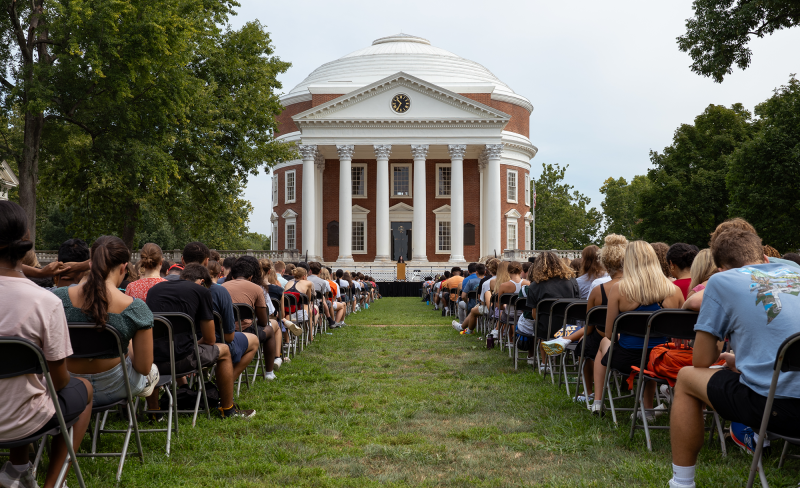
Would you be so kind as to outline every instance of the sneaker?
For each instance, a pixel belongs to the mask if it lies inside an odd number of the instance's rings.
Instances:
[[[654,408],[654,412],[653,412],[656,418],[657,418],[667,413],[668,413],[669,410],[666,404],[662,403],[660,404]]]
[[[222,418],[243,418],[248,419],[254,417],[257,411],[250,409],[240,409],[237,404],[234,403],[232,407],[228,409],[218,408],[219,411]]]
[[[578,395],[576,401],[582,403],[586,403],[587,399],[585,395],[581,394],[582,395]],[[593,402],[594,398],[594,393],[593,393],[588,396],[588,400],[589,402]]]
[[[275,376],[274,371],[270,371],[272,372],[267,372],[265,375],[265,379],[271,381],[272,381],[276,379],[276,374]]]
[[[341,328],[341,323],[337,322],[330,326],[331,329]]]
[[[452,325],[455,330],[460,332],[463,331],[463,327],[462,326],[457,320],[453,320],[452,323]]]
[[[151,395],[155,389],[160,379],[160,375],[157,367],[155,364],[151,364],[151,369],[149,373],[146,378],[147,382],[145,387],[137,396],[141,398],[145,398]]]
[[[563,353],[567,345],[568,345],[572,342],[568,339],[560,337],[549,341],[545,341],[541,343],[542,347],[547,355],[552,356],[559,355]]]
[[[447,308],[442,308],[442,317],[446,316],[447,310]]]
[[[660,389],[660,394],[662,398],[664,398],[665,402],[667,403],[671,403],[672,398],[671,391],[668,385],[661,385],[659,391]]]
[[[527,360],[527,364],[534,366],[536,365],[536,361],[535,357],[528,357]]]
[[[550,369],[548,364],[543,364],[539,366],[539,372],[543,374],[544,373],[549,372]]]
[[[469,329],[468,328],[460,331],[461,336],[462,335],[466,335],[474,333]]]
[[[283,362],[284,361],[280,358],[275,358],[274,361],[274,367],[275,369],[279,369],[281,366]]]
[[[365,303],[365,308],[368,309],[369,309],[369,304],[367,303]]]
[[[303,332],[301,328],[296,324],[287,319],[284,319],[283,322],[286,329],[290,331],[293,335],[297,336],[301,336]]]
[[[680,484],[676,482],[672,479],[670,479],[669,482],[669,488],[696,488],[696,484],[694,483],[688,485],[684,484]]]
[[[164,421],[165,417],[165,414],[161,413],[148,412],[147,415],[148,420],[152,423],[158,423]],[[150,409],[153,410],[162,410],[159,408],[157,409]]]
[[[648,424],[654,421],[655,421],[656,415],[652,412],[646,412],[646,416]],[[636,419],[640,421],[642,420],[642,413],[640,410],[636,412]],[[634,419],[634,415],[632,412],[630,417],[632,421]]]
[[[603,404],[602,402],[594,401],[589,407],[590,412],[597,415],[604,416],[603,408]]]
[[[32,471],[32,466],[30,462],[28,464],[28,468],[22,472],[17,471],[13,466],[11,462],[7,461],[0,472],[0,486],[11,488],[39,488]]]
[[[755,434],[751,428],[744,425],[744,424],[736,422],[731,422],[730,427],[730,432],[731,438],[734,442],[737,445],[746,452],[752,455],[756,448]]]

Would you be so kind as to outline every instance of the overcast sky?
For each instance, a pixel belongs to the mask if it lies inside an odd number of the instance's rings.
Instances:
[[[530,140],[540,151],[532,161],[534,178],[541,173],[541,163],[567,165],[566,181],[591,198],[591,205],[600,209],[600,186],[608,176],[629,178],[648,171],[650,149],[659,151],[670,144],[674,130],[682,123],[689,123],[710,104],[743,103],[749,110],[772,94],[773,89],[787,82],[791,73],[800,73],[800,29],[778,32],[770,37],[751,41],[752,63],[747,71],[736,70],[720,85],[689,71],[690,57],[678,50],[675,38],[684,33],[686,19],[692,16],[691,0],[651,1],[510,1],[496,2],[474,1],[412,0],[391,4],[374,1],[300,1],[240,0],[242,5],[231,22],[234,28],[257,18],[271,34],[277,56],[293,65],[280,79],[285,94],[320,65],[367,46],[377,38],[402,32],[428,38],[433,45],[484,65],[511,88],[531,101],[534,107],[530,122]],[[271,176],[263,174],[250,180],[245,194],[255,207],[250,224],[251,230],[270,235]]]

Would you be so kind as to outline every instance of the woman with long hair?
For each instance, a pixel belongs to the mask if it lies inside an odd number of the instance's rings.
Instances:
[[[683,293],[663,273],[658,256],[652,246],[644,241],[635,241],[628,244],[625,254],[623,276],[621,280],[608,288],[608,307],[605,331],[606,340],[602,341],[596,358],[594,372],[596,389],[592,412],[597,413],[602,407],[602,386],[608,365],[607,352],[613,340],[617,341],[610,366],[625,375],[631,373],[631,366],[639,366],[645,339],[621,333],[618,338],[612,337],[614,321],[620,313],[630,311],[654,311],[664,308],[681,308],[684,302]],[[648,382],[643,395],[643,408],[652,410],[656,382]],[[666,337],[650,338],[647,345],[648,353],[656,346],[666,342]],[[654,414],[648,412],[648,419],[654,418]]]
[[[153,363],[153,315],[143,300],[125,295],[118,288],[126,273],[131,254],[122,240],[114,236],[100,236],[91,247],[91,268],[86,278],[77,286],[57,289],[53,292],[60,298],[68,321],[73,322],[94,322],[99,328],[111,326],[120,333],[123,350],[126,354],[125,364],[114,354],[92,358],[67,358],[67,367],[72,375],[89,381],[94,388],[94,405],[105,405],[126,398],[126,389],[123,380],[123,366],[127,369],[132,395],[147,397],[152,393],[159,379],[158,369]]]
[[[166,280],[161,275],[161,270],[163,259],[163,253],[161,249],[157,244],[151,243],[147,243],[142,248],[140,252],[139,271],[139,278],[135,281],[131,282],[125,289],[125,294],[131,297],[146,301],[148,291],[155,285]]]
[[[583,249],[581,257],[581,266],[576,278],[580,291],[580,298],[587,299],[591,290],[591,284],[597,279],[608,275],[603,267],[599,257],[599,247],[595,245],[590,245]]]
[[[691,276],[690,289],[685,302],[682,308],[699,311],[702,303],[705,288],[711,276],[719,271],[719,270],[714,260],[710,249],[705,249],[700,251],[694,259],[691,268]]]
[[[522,268],[520,263],[513,261],[508,262],[501,262],[498,268],[498,272],[494,284],[494,291],[499,297],[505,294],[519,294],[522,287],[531,284],[527,279],[521,278]],[[515,324],[517,320],[517,316],[522,314],[515,312],[515,317],[508,317],[505,304],[496,309],[500,311],[498,327],[492,333],[498,338],[501,331],[504,332],[508,329],[510,324]],[[509,336],[508,347],[514,347]],[[510,331],[507,335],[511,335]]]

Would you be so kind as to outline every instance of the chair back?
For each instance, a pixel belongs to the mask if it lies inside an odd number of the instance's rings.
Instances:
[[[279,313],[280,307],[280,301],[277,299],[273,297],[269,297],[271,301],[276,314]]]
[[[662,309],[652,313],[649,319],[651,330],[651,334],[679,339],[689,340],[694,339],[696,334],[694,328],[698,318],[699,313],[695,311],[678,309]]]
[[[323,298],[323,293],[320,291],[315,291],[316,299],[316,300],[321,301]]]
[[[546,298],[548,299],[543,299],[538,302],[536,308],[536,324],[549,324],[550,315],[553,304],[559,300],[558,298]]]
[[[68,327],[73,353],[69,358],[93,358],[104,355],[110,355],[120,357],[124,357],[124,355],[119,332],[110,325],[99,327],[93,322],[69,322]]]
[[[477,300],[478,293],[477,290],[474,290],[467,293],[467,299],[468,301],[473,300]]]
[[[527,313],[532,312],[532,308],[527,305],[527,297],[521,296],[517,296],[514,306],[515,310],[521,313]]]
[[[620,313],[616,318],[614,322],[614,334],[623,333],[631,336],[644,338],[648,336],[649,328],[649,319],[653,312],[649,311],[630,311]]]
[[[46,361],[40,347],[28,339],[16,336],[0,336],[0,379],[11,378],[27,374],[43,374],[48,371]]]
[[[243,328],[243,320],[252,320],[251,325],[255,327],[257,324],[257,317],[254,309],[251,305],[243,303],[234,303],[233,306],[235,317],[236,317],[238,330],[241,332]]]
[[[225,342],[224,337],[224,330],[221,315],[217,311],[213,311],[214,322],[215,324],[215,329],[218,337],[217,338],[218,341]]]
[[[575,303],[583,304],[584,313],[586,301],[579,298],[561,298],[552,303],[550,313],[550,328],[551,332],[555,332],[557,330],[562,328],[565,323],[566,313],[569,306]]]
[[[500,295],[499,300],[500,305],[508,305],[512,303],[516,298],[519,295],[515,293],[502,293],[504,294]]]
[[[604,332],[607,315],[607,305],[599,305],[592,308],[586,312],[586,325],[597,328],[599,331]]]
[[[173,348],[172,352],[177,360],[185,358],[194,352],[194,344],[197,338],[197,334],[194,322],[192,317],[184,313],[178,312],[154,312],[154,317],[161,317],[167,320],[171,326],[172,330]],[[160,340],[156,341],[154,336],[154,362],[159,363],[169,361],[170,353],[170,349],[168,340]]]
[[[308,296],[302,293],[299,294],[299,299],[298,301],[300,305],[307,305],[311,304],[309,302]]]
[[[774,366],[774,369],[780,369],[781,372],[793,372],[800,371],[800,333],[796,333],[784,340],[780,347]]]
[[[567,305],[565,310],[566,324],[575,324],[579,321],[586,321],[587,311],[587,300],[577,300],[568,304]]]

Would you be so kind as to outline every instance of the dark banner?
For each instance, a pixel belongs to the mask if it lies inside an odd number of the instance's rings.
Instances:
[[[384,297],[421,297],[420,291],[422,287],[422,282],[401,282],[397,281],[395,282],[377,282],[380,294]]]

